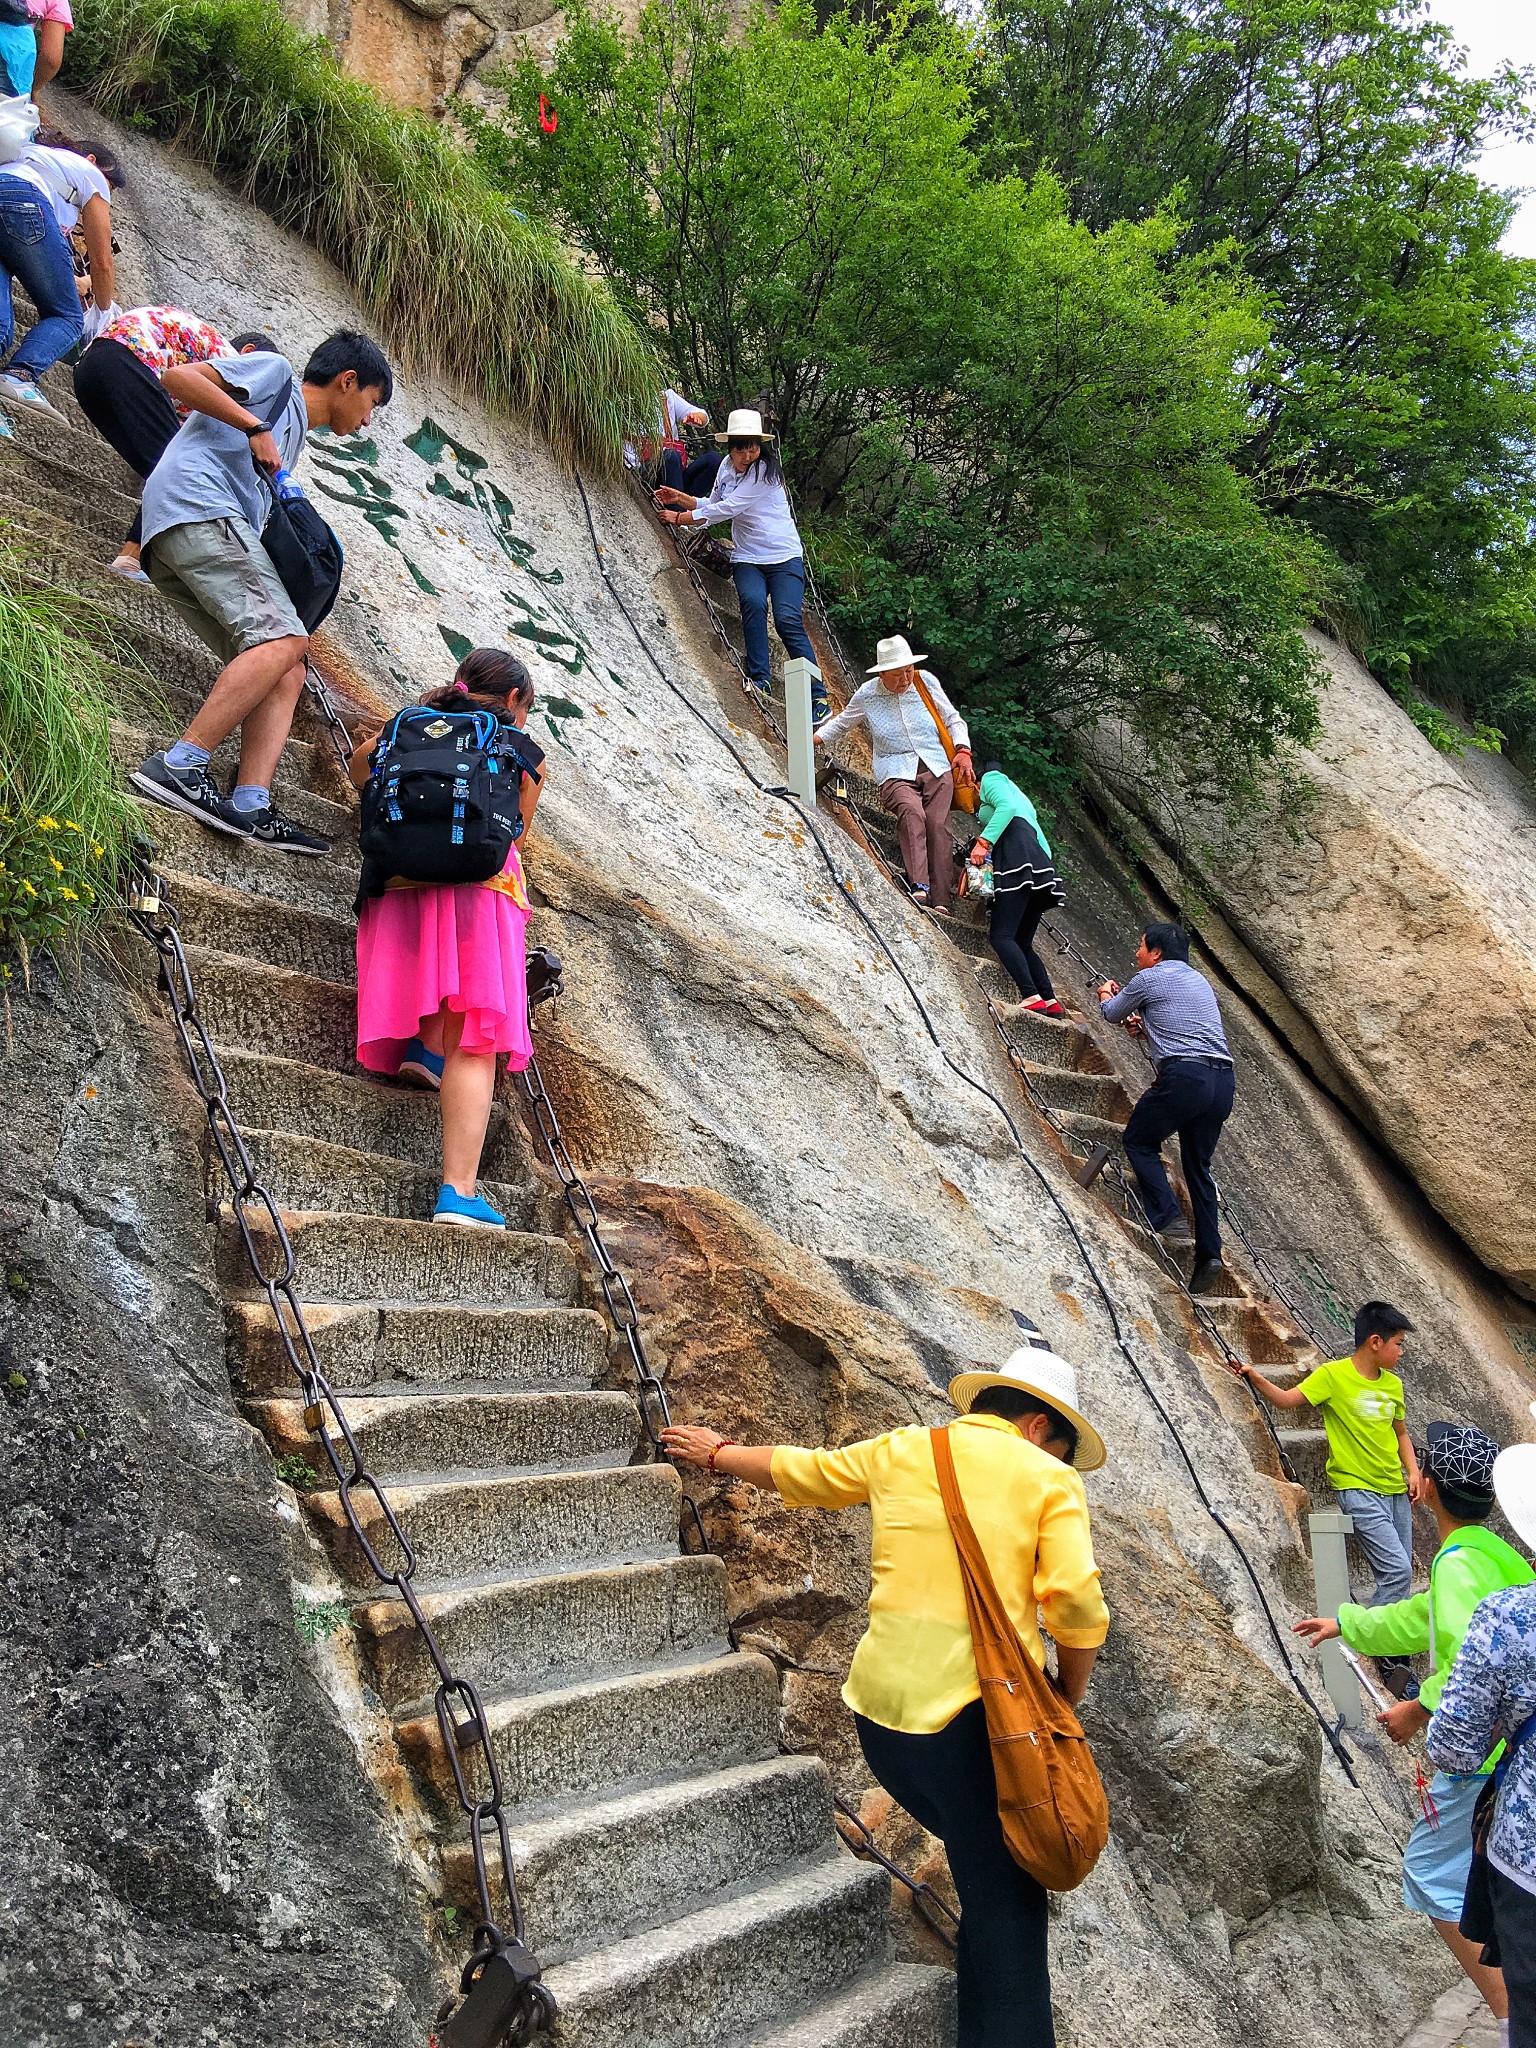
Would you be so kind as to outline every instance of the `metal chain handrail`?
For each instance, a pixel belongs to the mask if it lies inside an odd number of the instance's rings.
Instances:
[[[306,660],[305,688],[316,711],[324,724],[332,747],[344,775],[348,775],[353,747],[353,738],[340,714],[326,682],[310,661]]]
[[[438,2016],[455,2048],[520,2048],[553,2025],[558,2008],[527,1945],[504,1802],[503,1783],[484,1706],[473,1682],[452,1670],[415,1590],[416,1555],[379,1480],[367,1467],[353,1430],[320,1361],[297,1288],[297,1259],[275,1197],[260,1179],[229,1099],[226,1076],[198,1007],[195,985],[164,880],[153,870],[154,848],[140,840],[133,849],[126,914],[130,923],[158,952],[158,975],[228,1188],[229,1206],[250,1271],[265,1295],[284,1353],[303,1393],[303,1420],[331,1468],[349,1531],[379,1584],[395,1591],[410,1615],[437,1675],[434,1714],[460,1806],[467,1819],[479,1910],[471,1953],[459,1980],[463,2004]],[[493,1909],[487,1842],[495,1849],[506,1927]],[[395,1551],[387,1562],[364,1517],[378,1511]],[[474,1789],[478,1766],[485,1790]]]
[[[638,1406],[653,1455],[658,1462],[669,1459],[660,1432],[671,1424],[671,1412],[663,1383],[650,1364],[633,1292],[605,1243],[596,1203],[572,1156],[535,1055],[520,1077],[539,1135],[572,1220],[587,1245],[599,1277],[599,1284],[617,1332],[625,1341],[639,1390]],[[958,1917],[929,1883],[916,1877],[884,1852],[854,1808],[834,1792],[834,1806],[849,1828],[838,1833],[852,1852],[875,1861],[911,1893],[915,1905],[932,1929],[953,1946],[954,1937],[941,1922],[948,1920],[958,1929]],[[701,1555],[715,1555],[696,1498],[682,1491],[683,1520],[693,1528]],[[734,1624],[727,1624],[732,1647],[738,1647]]]

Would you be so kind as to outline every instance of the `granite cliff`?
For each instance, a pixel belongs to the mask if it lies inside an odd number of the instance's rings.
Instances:
[[[1064,2042],[1393,2048],[1449,1976],[1431,1937],[1398,1906],[1397,1845],[1409,1815],[1400,1768],[1368,1735],[1350,1739],[1348,1777],[1284,1667],[1268,1619],[1306,1610],[1305,1504],[1185,1298],[1106,1202],[1074,1185],[1071,1154],[1021,1096],[967,956],[942,942],[826,814],[827,854],[771,794],[782,761],[715,649],[693,594],[637,498],[594,491],[594,519],[651,661],[604,585],[576,486],[527,434],[486,419],[459,394],[408,375],[366,442],[315,442],[305,474],[345,540],[349,569],[322,663],[352,705],[405,702],[469,643],[511,644],[533,664],[551,773],[530,855],[537,937],[565,956],[571,993],[539,1031],[539,1058],[635,1291],[675,1409],[758,1439],[836,1440],[938,1415],[956,1362],[1005,1356],[1026,1314],[1076,1366],[1112,1456],[1089,1486],[1114,1628],[1088,1716],[1115,1803],[1111,1851],[1054,1920]],[[418,2039],[437,1996],[426,1918],[451,1894],[424,1847],[423,1787],[394,1741],[363,1621],[309,1646],[288,1625],[292,1581],[318,1587],[328,1569],[229,1383],[190,1101],[128,941],[124,967],[20,998],[7,1094],[28,1108],[4,1187],[17,1514],[7,1519],[6,1567],[22,1599],[12,1752],[23,1794],[8,1905],[19,1941],[0,2039],[19,2048],[154,2041],[195,2012],[212,2043]],[[1321,798],[1312,870],[1254,865],[1209,888],[1238,945],[1212,944],[1243,1083],[1223,1162],[1228,1200],[1326,1343],[1347,1303],[1385,1293],[1419,1323],[1408,1411],[1526,1434],[1536,1316],[1507,1282],[1530,1274],[1516,1216],[1495,1231],[1490,1186],[1446,1192],[1442,1055],[1408,1044],[1399,1001],[1352,1028],[1352,974],[1404,989],[1405,900],[1380,886],[1374,853],[1348,888],[1348,944],[1316,937],[1317,889],[1350,853],[1333,802],[1371,848],[1395,847],[1402,773],[1455,777],[1456,833],[1421,804],[1417,852],[1459,878],[1448,914],[1464,964],[1498,958],[1498,1003],[1476,1027],[1484,983],[1449,966],[1437,981],[1494,1064],[1457,1099],[1488,1098],[1518,1054],[1517,875],[1478,881],[1466,857],[1522,798],[1429,759],[1341,661],[1328,724],[1339,752],[1368,727],[1382,767]],[[739,1643],[772,1663],[788,1747],[815,1750],[898,1852],[937,1873],[933,1848],[866,1786],[836,1689],[859,1625],[868,1538],[857,1517],[794,1516],[737,1488],[705,1497]],[[266,322],[294,356],[357,310],[315,255],[172,155],[125,136],[124,272],[132,296],[186,303],[231,326]],[[1086,818],[1062,820],[1069,929],[1092,960],[1121,967],[1158,886]],[[1131,1050],[1109,1034],[1081,1033],[1076,1078],[1097,1106],[1138,1086]],[[1232,1325],[1282,1359],[1304,1345],[1279,1309],[1233,1303]],[[89,581],[80,556],[20,510],[40,564]],[[1508,1207],[1530,1159],[1509,1119],[1498,1130]],[[335,905],[305,908],[314,945],[335,962]],[[237,903],[200,940],[234,952]],[[1315,971],[1261,943],[1269,919]],[[345,1038],[345,1017],[314,1009],[314,1036]],[[1064,994],[1081,1006],[1085,972],[1065,962]]]

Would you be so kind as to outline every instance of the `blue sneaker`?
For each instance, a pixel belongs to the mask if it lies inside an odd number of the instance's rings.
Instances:
[[[489,1204],[479,1197],[466,1198],[445,1184],[440,1191],[432,1221],[439,1223],[506,1229],[506,1219]]]
[[[398,1071],[398,1078],[415,1086],[436,1090],[440,1088],[445,1057],[427,1051],[421,1038],[417,1037],[407,1046]]]

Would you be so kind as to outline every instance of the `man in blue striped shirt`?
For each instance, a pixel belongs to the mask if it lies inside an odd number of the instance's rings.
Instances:
[[[1189,937],[1179,926],[1159,923],[1147,927],[1136,953],[1137,972],[1125,987],[1108,980],[1098,990],[1102,1013],[1110,1022],[1123,1022],[1137,1014],[1157,1072],[1153,1084],[1139,1100],[1125,1128],[1124,1143],[1152,1227],[1172,1247],[1194,1246],[1193,1292],[1212,1291],[1222,1272],[1218,1189],[1210,1168],[1222,1128],[1233,1107],[1235,1076],[1214,990],[1189,963]],[[1161,1144],[1175,1132],[1179,1136],[1183,1168],[1194,1214],[1194,1232],[1187,1227],[1161,1157]]]

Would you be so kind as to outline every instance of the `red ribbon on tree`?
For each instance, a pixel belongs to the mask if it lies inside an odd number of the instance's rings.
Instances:
[[[558,125],[558,115],[550,106],[545,95],[541,93],[539,97],[539,124],[544,133],[552,135],[556,132]]]

